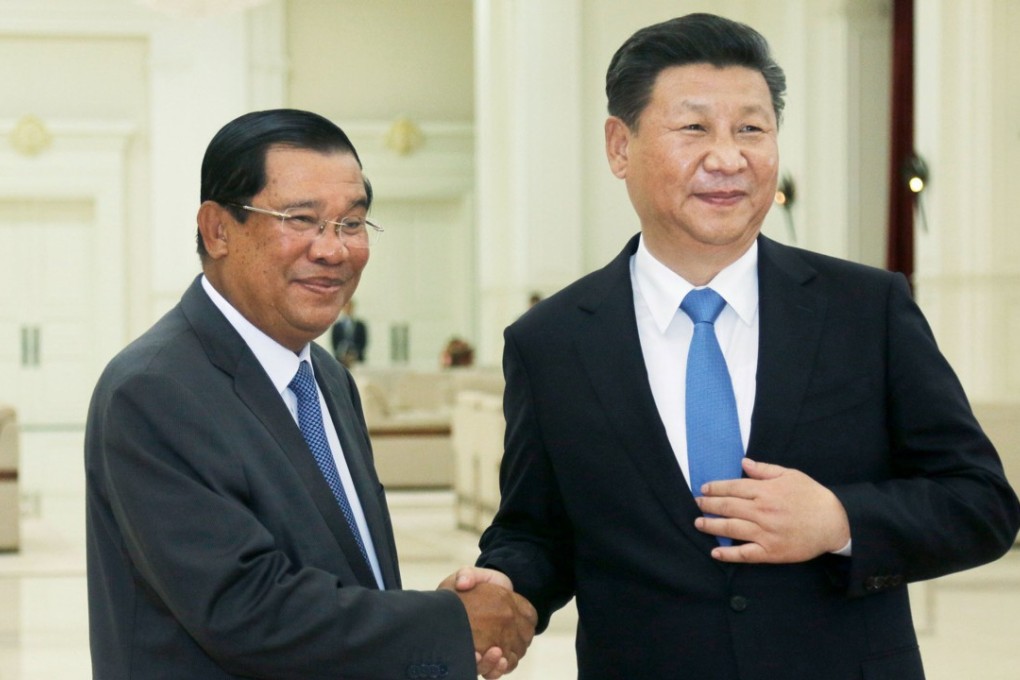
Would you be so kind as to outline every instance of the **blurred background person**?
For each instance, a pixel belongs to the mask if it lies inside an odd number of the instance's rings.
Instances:
[[[331,343],[335,358],[349,368],[355,364],[364,362],[368,339],[368,332],[367,325],[355,316],[355,304],[352,298],[343,308],[337,320],[331,328]]]

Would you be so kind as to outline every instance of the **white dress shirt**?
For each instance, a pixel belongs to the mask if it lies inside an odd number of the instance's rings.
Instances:
[[[302,360],[307,361],[314,375],[314,368],[310,356],[310,348],[307,344],[298,355],[282,346],[251,323],[226,300],[209,282],[204,275],[201,280],[203,288],[212,301],[241,336],[269,377],[296,422],[297,418],[297,397],[289,386],[297,371]],[[325,432],[340,477],[369,558],[370,565],[380,589],[384,588],[382,576],[371,535],[368,529],[363,510],[342,450],[334,422],[330,416],[321,392],[317,389]]]
[[[693,322],[679,307],[686,294],[695,287],[653,257],[644,245],[642,237],[630,263],[637,323],[643,356],[655,402],[675,455],[689,486],[690,479],[686,437],[685,390],[687,356],[693,333]],[[747,451],[756,387],[756,373],[759,344],[759,299],[756,240],[745,254],[717,274],[707,286],[719,293],[727,303],[714,324],[716,335],[726,362],[734,390],[743,447]],[[852,539],[834,555],[852,555]]]
[[[630,264],[637,324],[644,360],[653,396],[672,448],[685,477],[690,485],[686,435],[685,400],[686,364],[694,324],[680,306],[686,295],[695,287],[653,257],[644,244],[642,236]],[[715,332],[725,359],[733,386],[743,447],[746,452],[749,437],[751,416],[755,397],[759,331],[757,257],[757,241],[744,255],[716,275],[709,284],[727,303],[715,323]]]

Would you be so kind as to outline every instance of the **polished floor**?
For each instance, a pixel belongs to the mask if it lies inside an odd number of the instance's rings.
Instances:
[[[0,680],[85,680],[91,677],[88,652],[83,521],[83,485],[80,432],[28,432],[22,434],[22,551],[0,555]],[[912,586],[916,621],[929,680],[1017,680],[1020,673],[1020,550],[1013,551],[997,563],[930,583]],[[390,498],[405,584],[409,588],[431,589],[458,566],[473,561],[477,536],[455,529],[450,493],[391,492]],[[576,677],[572,637],[577,614],[569,607],[555,616],[549,630],[537,638],[512,678],[523,680],[556,680]]]

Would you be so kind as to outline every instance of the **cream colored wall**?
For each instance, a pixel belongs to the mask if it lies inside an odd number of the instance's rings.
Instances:
[[[418,121],[446,121],[469,122],[473,117],[472,0],[287,0],[287,38],[290,67],[288,101],[291,106],[332,113],[342,121],[390,120],[402,115]]]
[[[73,20],[67,26],[48,33],[22,34],[8,30],[0,41],[0,78],[0,119],[19,120],[25,116],[35,116],[49,126],[64,125],[116,124],[132,130],[131,141],[127,148],[127,172],[124,178],[127,203],[123,208],[127,222],[133,226],[124,236],[124,252],[111,252],[130,280],[139,280],[147,270],[148,229],[138,227],[149,224],[149,207],[145,199],[149,174],[147,159],[149,94],[147,77],[148,43],[141,35],[124,35],[114,31],[100,34],[91,29],[76,35],[70,28]],[[134,287],[125,297],[125,319],[147,317],[144,298],[136,296]],[[65,3],[55,3],[50,12],[70,9]],[[9,7],[5,13],[9,20],[18,18],[19,14]],[[128,333],[128,325],[120,333]]]
[[[749,22],[765,32],[788,74],[790,90],[782,138],[782,162],[798,182],[798,243],[813,249],[868,260],[866,225],[852,172],[868,127],[849,125],[868,82],[855,78],[849,56],[868,52],[890,0],[687,0],[562,0],[554,5],[541,0],[267,0],[254,10],[196,18],[159,16],[132,0],[9,0],[0,14],[0,120],[7,128],[28,113],[62,130],[126,130],[122,241],[114,253],[125,273],[121,337],[126,343],[173,302],[198,268],[193,251],[193,224],[200,153],[215,128],[240,111],[282,105],[312,108],[332,117],[350,131],[378,191],[377,218],[395,217],[358,294],[381,342],[393,323],[417,322],[413,363],[432,365],[444,336],[457,333],[486,346],[482,362],[498,363],[502,327],[524,309],[527,292],[539,286],[546,294],[613,257],[636,226],[622,186],[606,169],[602,139],[604,70],[614,49],[636,28],[686,11],[711,10]],[[918,234],[918,293],[938,337],[974,397],[991,400],[1020,400],[1020,223],[1009,198],[1020,157],[1020,85],[1013,65],[1020,57],[1010,29],[1020,23],[1020,5],[1010,0],[932,0],[918,5],[918,146],[932,165],[932,184],[925,197],[930,231]],[[404,156],[385,144],[391,124],[404,115],[423,131],[424,146]],[[789,242],[782,214],[774,210],[765,232]],[[478,37],[479,6],[489,15],[492,43]],[[372,361],[387,362],[385,344],[376,345]],[[522,216],[508,223],[503,215],[516,210]]]
[[[400,0],[291,0],[287,3],[288,105],[320,112],[336,121],[351,137],[376,192],[372,214],[387,230],[373,254],[356,295],[357,314],[367,322],[369,331],[368,361],[373,365],[405,364],[421,368],[437,367],[442,346],[455,334],[477,344],[473,217],[473,44],[471,0],[432,0],[423,3]],[[394,123],[404,118],[420,131],[421,146],[403,155],[385,142]],[[396,328],[409,329],[409,357],[394,359],[390,333]]]
[[[132,37],[55,35],[15,36],[0,39],[0,62],[8,66],[0,70],[0,87],[6,94],[0,98],[0,117],[18,118],[28,112],[44,117],[100,118],[130,120],[140,125],[144,122],[147,108],[146,87],[146,66],[147,46],[144,40]]]
[[[146,251],[148,211],[144,198],[148,175],[146,157],[148,89],[144,71],[148,56],[146,41],[135,35],[74,29],[76,7],[61,3],[49,7],[51,14],[42,15],[40,5],[10,2],[0,14],[0,110],[0,203],[5,209],[0,224],[4,248],[14,249],[30,274],[4,289],[5,309],[0,317],[0,401],[17,405],[22,423],[75,423],[83,420],[89,392],[99,370],[128,336],[134,289],[125,283],[145,273],[145,262],[137,255]],[[37,327],[42,340],[38,367],[26,369],[18,355],[7,351],[17,342],[11,335],[24,325]],[[35,121],[47,142],[37,154],[19,144],[26,121]],[[74,215],[59,216],[61,205],[71,205]],[[16,286],[30,285],[33,289],[20,296]],[[47,30],[23,30],[24,26],[48,26]],[[27,212],[7,209],[19,205],[31,206]],[[9,304],[30,299],[28,307]]]
[[[198,17],[165,15],[128,0],[6,0],[0,19],[0,51],[4,51],[4,110],[10,117],[0,115],[0,191],[6,200],[71,199],[89,201],[94,207],[94,230],[84,262],[80,246],[68,254],[63,273],[88,264],[91,278],[74,291],[94,290],[94,334],[78,346],[89,346],[63,378],[35,388],[86,403],[98,372],[113,353],[150,325],[167,308],[199,269],[194,251],[194,217],[197,200],[198,168],[205,142],[227,118],[256,106],[280,105],[271,82],[274,68],[279,72],[272,30],[279,0],[271,0],[244,14],[221,12]],[[35,152],[21,145],[20,121],[32,115],[50,143]],[[60,248],[26,248],[25,258],[42,258],[49,267],[61,261]],[[49,397],[31,400],[12,393],[10,381],[0,381],[0,402],[46,402]],[[47,295],[60,295],[58,278],[40,281]],[[74,424],[71,420],[50,413],[55,423]],[[253,59],[247,46],[259,44],[259,55]],[[43,363],[48,367],[56,357],[47,357],[44,349]],[[76,418],[84,422],[84,408]],[[0,348],[11,344],[3,337]],[[34,425],[46,424],[33,416]]]

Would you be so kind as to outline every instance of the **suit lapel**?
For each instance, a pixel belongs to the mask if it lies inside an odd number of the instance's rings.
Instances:
[[[355,581],[367,587],[378,587],[368,565],[360,557],[360,551],[332,493],[307,446],[296,423],[260,364],[240,336],[223,316],[201,288],[200,280],[196,279],[182,299],[182,308],[203,345],[211,363],[234,378],[235,390],[239,398],[264,426],[267,432],[290,461],[337,542],[350,568],[349,574],[339,574],[346,581]]]
[[[269,381],[255,358],[239,366],[234,378],[238,393],[241,398],[263,423],[295,468],[341,549],[359,583],[367,587],[378,587],[368,564],[360,557],[360,549],[331,489],[323,476],[296,423],[277,393],[271,389],[271,397],[267,399],[264,392],[258,389],[259,383]]]
[[[351,474],[373,543],[385,586],[389,588],[400,588],[400,580],[387,510],[380,501],[379,489],[380,485],[374,470],[368,463],[369,444],[367,435],[352,399],[347,396],[351,394],[350,386],[345,384],[335,366],[323,365],[334,361],[324,354],[320,356],[313,346],[313,359],[316,375],[339,437],[346,461]]]
[[[668,439],[652,394],[640,344],[634,309],[633,290],[630,275],[630,258],[638,246],[636,236],[618,257],[593,278],[591,290],[579,305],[584,315],[576,341],[577,349],[606,419],[614,429],[625,451],[667,514],[685,535],[706,553],[717,544],[713,538],[694,529],[693,522],[700,514]]]
[[[781,453],[787,444],[803,401],[815,361],[826,313],[826,301],[813,293],[807,284],[817,274],[794,250],[760,236],[759,241],[759,312],[760,316],[759,347],[755,403],[753,410],[748,456],[782,464]]]

